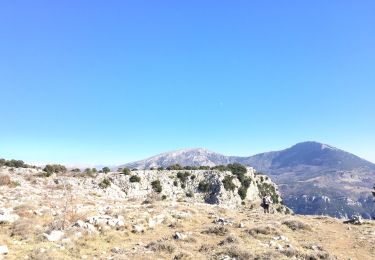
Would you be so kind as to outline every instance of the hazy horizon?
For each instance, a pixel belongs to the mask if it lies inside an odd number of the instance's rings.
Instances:
[[[0,158],[17,159],[35,163],[92,164],[114,165],[143,159],[157,154],[182,148],[201,147],[227,155],[247,156],[269,151],[284,149],[299,142],[310,140],[329,144],[375,163],[375,101],[375,2],[329,1],[316,1],[312,3],[293,1],[250,2],[246,1],[231,2],[203,1],[178,2],[174,1],[113,1],[109,3],[72,1],[57,2],[39,1],[26,2],[8,1],[0,3],[0,30],[2,37],[0,44],[0,113],[2,124],[0,128]]]

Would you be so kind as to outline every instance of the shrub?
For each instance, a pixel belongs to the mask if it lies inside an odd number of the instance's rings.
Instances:
[[[173,244],[163,241],[158,241],[156,242],[152,242],[147,245],[146,248],[156,252],[165,252],[170,253],[170,254],[174,252],[176,248],[175,247]]]
[[[0,186],[7,186],[11,184],[11,179],[9,175],[0,175]]]
[[[287,220],[281,223],[284,225],[286,225],[286,226],[294,231],[299,230],[311,230],[311,226],[307,224],[297,220]]]
[[[224,188],[228,191],[234,191],[234,190],[236,187],[236,185],[232,182],[233,178],[233,176],[225,176],[225,177],[222,182],[224,186]]]
[[[245,232],[252,236],[256,236],[260,234],[265,235],[279,235],[280,231],[275,228],[271,226],[259,226],[246,230]]]
[[[133,175],[129,178],[129,181],[133,183],[134,182],[140,182],[141,178],[139,176]]]
[[[218,165],[211,168],[213,170],[217,170],[222,172],[230,170],[229,169],[227,166],[223,165]]]
[[[121,172],[122,174],[126,175],[130,175],[131,172],[129,168],[123,168]]]
[[[195,170],[199,169],[195,166],[186,166],[182,168],[184,168],[184,170]]]
[[[43,170],[44,171],[48,174],[44,175],[47,177],[53,174],[54,173],[63,173],[67,171],[66,167],[62,165],[56,164],[51,164],[51,165],[49,164],[48,166],[47,164]]]
[[[187,197],[194,197],[194,193],[192,191],[188,191],[186,194]]]
[[[238,193],[242,200],[243,200],[246,198],[247,194],[247,190],[249,189],[243,186],[242,186],[238,189]]]
[[[187,179],[190,175],[190,173],[188,172],[179,172],[177,173],[177,177],[183,185],[184,184],[185,184],[187,180]]]
[[[167,198],[167,196],[166,195],[162,195],[162,200],[166,200]]]
[[[111,187],[111,183],[109,179],[107,178],[105,178],[99,183],[99,187],[103,189],[105,189],[109,187],[110,185]]]
[[[227,228],[223,226],[213,226],[215,227],[210,227],[206,230],[201,233],[208,234],[213,234],[221,236],[223,236],[227,234],[228,234],[229,231],[228,228]]]
[[[26,164],[21,160],[17,160],[11,159],[13,160],[5,160],[4,165],[9,167],[20,168],[26,168],[29,166]]]
[[[258,185],[257,185],[261,196],[264,197],[264,196],[269,195],[271,197],[273,202],[275,203],[279,202],[279,196],[276,191],[275,187],[271,184],[267,183],[258,183]]]
[[[152,187],[155,192],[160,193],[162,191],[162,187],[160,181],[161,180],[156,180],[152,182],[151,183]]]
[[[209,183],[202,181],[200,183],[199,181],[198,190],[198,191],[203,192],[208,192],[210,187]]]
[[[167,167],[167,170],[183,170],[183,167],[179,164],[174,164],[172,165]]]
[[[82,171],[78,168],[75,168],[71,170],[71,171],[75,173],[79,173]]]
[[[246,167],[238,163],[233,163],[235,164],[228,164],[227,167],[232,173],[234,175],[236,175],[240,182],[243,183],[245,176],[245,175],[247,171]]]
[[[202,170],[210,170],[210,167],[208,166],[199,166],[199,168],[197,169]]]
[[[163,171],[165,169],[162,167],[158,167],[157,170],[159,171]]]
[[[111,171],[110,170],[109,167],[103,167],[102,170],[103,173],[107,173]]]
[[[195,175],[191,175],[190,179],[193,180],[197,177]]]
[[[177,187],[178,186],[178,182],[175,180],[173,183],[173,185]]]

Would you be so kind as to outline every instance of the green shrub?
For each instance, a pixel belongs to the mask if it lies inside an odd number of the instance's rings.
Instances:
[[[167,198],[167,196],[166,195],[162,195],[162,200],[166,200]]]
[[[134,182],[140,182],[141,178],[139,176],[133,175],[129,178],[129,181],[133,183]]]
[[[107,178],[105,178],[99,183],[99,187],[103,189],[105,189],[109,187],[110,185],[111,187],[111,183],[109,179]]]
[[[131,172],[129,168],[123,168],[121,172],[122,174],[126,175],[130,175]]]
[[[182,168],[185,170],[195,170],[199,169],[195,166],[186,166]]]
[[[162,191],[162,187],[160,181],[161,180],[156,180],[152,182],[151,181],[151,185],[154,191],[158,193],[160,193]]]
[[[160,171],[164,170],[164,168],[162,167],[158,167],[157,170]]]
[[[228,164],[227,166],[228,168],[232,173],[232,174],[237,176],[237,177],[241,183],[242,184],[245,178],[245,175],[247,171],[246,167],[240,164],[236,163],[232,164]]]
[[[197,177],[195,175],[191,175],[190,179],[193,180]]]
[[[249,189],[243,186],[242,186],[238,189],[238,193],[242,200],[243,200],[245,199],[247,194],[247,189]]]
[[[175,165],[168,166],[167,169],[168,170],[183,170],[183,167],[179,164],[173,164]]]
[[[211,168],[213,170],[217,170],[222,172],[230,170],[229,169],[227,166],[223,165],[218,165]]]
[[[177,173],[177,177],[183,185],[184,184],[185,184],[187,180],[187,179],[190,175],[190,173],[188,172],[179,172]]]
[[[63,173],[67,171],[66,167],[62,165],[56,164],[52,164],[50,165],[46,165],[44,169],[42,170],[45,171],[48,176],[47,177],[53,174],[54,173]]]
[[[197,169],[202,170],[210,170],[210,167],[208,166],[199,166],[199,168]]]
[[[82,171],[78,168],[75,168],[70,171],[77,173],[80,173]]]
[[[103,167],[102,170],[103,173],[107,173],[111,171],[110,170],[108,167]]]
[[[268,195],[271,197],[273,202],[275,203],[279,202],[279,195],[278,195],[274,186],[268,183],[258,183],[258,187],[261,197]]]
[[[209,183],[202,181],[200,183],[199,181],[198,190],[198,191],[203,192],[208,192],[210,187]]]
[[[195,194],[191,191],[188,191],[186,194],[187,197],[193,197],[194,195]]]
[[[228,191],[235,191],[233,190],[237,187],[236,186],[232,181],[234,177],[232,176],[225,176],[225,177],[222,182],[224,186],[224,188]]]
[[[178,186],[178,182],[175,180],[173,183],[173,185],[177,187]]]

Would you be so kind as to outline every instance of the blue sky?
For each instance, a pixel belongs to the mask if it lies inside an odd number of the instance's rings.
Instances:
[[[203,147],[229,155],[247,155],[285,148],[301,141],[316,140],[347,150],[375,162],[375,1],[132,1],[12,1],[0,2],[0,123],[0,157],[22,159],[29,162],[89,163],[116,164],[144,158],[161,152],[189,147]]]

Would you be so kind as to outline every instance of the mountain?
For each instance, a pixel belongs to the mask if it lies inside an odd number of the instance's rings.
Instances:
[[[219,154],[219,153],[212,152],[202,148],[196,148],[192,149],[186,149],[175,151],[165,153],[154,156],[147,159],[135,162],[120,166],[118,167],[126,167],[140,169],[147,169],[153,167],[155,168],[160,167],[167,167],[173,164],[179,164],[185,166],[213,166],[222,164],[225,165],[231,162],[232,157]]]
[[[372,200],[371,193],[371,188],[375,181],[375,165],[357,156],[329,145],[316,142],[302,142],[283,150],[263,153],[248,157],[227,156],[206,150],[201,148],[180,150],[155,156],[148,159],[120,166],[140,169],[154,167],[166,167],[176,163],[186,166],[196,166],[205,165],[212,166],[236,162],[250,166],[269,175],[279,186],[287,206],[291,208],[298,214],[327,215],[338,217],[350,217],[355,214],[360,214],[366,218],[375,218],[375,205]]]

